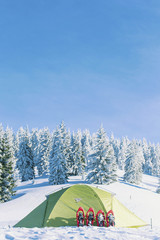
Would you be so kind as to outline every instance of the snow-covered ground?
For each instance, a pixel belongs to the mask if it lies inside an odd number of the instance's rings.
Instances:
[[[83,240],[87,239],[98,240],[100,239],[104,240],[108,239],[113,240],[152,240],[159,240],[160,238],[160,228],[153,228],[152,230],[148,228],[130,229],[118,228],[112,228],[106,229],[108,228],[88,227],[79,228],[75,227],[62,227],[58,228],[34,228],[30,229],[24,228],[19,229],[17,228],[4,228],[0,229],[0,239],[3,240],[17,240],[21,239],[28,240],[34,239],[35,240],[58,240],[62,239],[65,240]]]
[[[105,186],[99,186],[115,193],[116,193],[116,197],[127,207],[138,216],[149,224],[150,224],[152,219],[153,227],[149,226],[137,229],[113,228],[99,228],[95,227],[89,228],[85,227],[81,228],[73,227],[49,228],[35,228],[31,229],[21,228],[13,228],[12,226],[20,220],[41,203],[45,200],[45,196],[51,192],[59,189],[65,185],[52,186],[48,184],[48,178],[36,178],[34,182],[30,181],[19,183],[17,189],[17,195],[9,202],[0,204],[0,240],[7,239],[13,240],[24,239],[47,239],[45,240],[54,239],[113,239],[123,239],[127,240],[138,239],[152,239],[156,240],[160,239],[160,195],[155,192],[158,185],[158,179],[154,177],[143,175],[143,182],[140,186],[124,183],[122,178],[123,172],[119,170],[119,182]],[[69,185],[85,182],[79,177],[71,177],[69,181]]]

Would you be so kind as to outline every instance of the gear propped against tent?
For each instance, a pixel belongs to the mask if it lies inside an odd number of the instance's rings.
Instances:
[[[99,210],[96,215],[97,226],[102,227],[106,226],[105,225],[105,215],[103,211],[101,210]]]
[[[84,226],[84,220],[85,218],[84,209],[81,207],[80,206],[76,214],[77,224],[78,227],[83,226]]]
[[[115,226],[115,219],[114,214],[112,210],[111,210],[107,213],[106,218],[107,227],[114,226]]]
[[[86,225],[89,226],[93,226],[94,222],[94,219],[95,217],[93,208],[89,208],[88,212],[87,210],[86,219]]]

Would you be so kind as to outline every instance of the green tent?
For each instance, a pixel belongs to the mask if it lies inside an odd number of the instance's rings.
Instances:
[[[47,199],[19,222],[14,227],[29,227],[27,228],[36,227],[49,227],[72,226],[77,226],[76,219],[76,213],[79,207],[83,207],[85,214],[91,206],[94,210],[95,214],[101,209],[105,212],[105,216],[108,211],[112,209],[114,213],[115,217],[116,227],[139,227],[147,225],[144,221],[139,218],[118,201],[112,193],[103,190],[89,185],[84,185],[78,184],[72,186],[53,193],[47,196]],[[96,220],[95,223],[96,226]]]

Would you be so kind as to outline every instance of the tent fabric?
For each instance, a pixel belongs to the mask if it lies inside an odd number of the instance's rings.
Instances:
[[[104,212],[105,216],[108,211],[112,209],[114,213],[115,217],[116,227],[138,227],[147,225],[146,223],[130,211],[122,204],[110,193],[90,185],[85,185],[77,184],[54,193],[50,194],[45,201],[24,218],[14,226],[17,227],[49,227],[72,226],[77,226],[76,219],[76,213],[79,207],[83,207],[85,214],[91,206],[94,210],[96,214],[101,208]],[[96,226],[96,220],[95,223]]]

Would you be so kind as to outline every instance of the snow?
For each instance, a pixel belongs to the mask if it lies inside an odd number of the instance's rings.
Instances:
[[[26,239],[47,239],[45,240],[54,239],[104,239],[123,239],[127,240],[138,239],[152,239],[156,240],[160,239],[160,216],[159,211],[160,195],[156,193],[156,191],[158,184],[158,178],[153,176],[143,175],[143,181],[141,185],[134,185],[125,183],[122,178],[123,174],[123,170],[118,172],[119,177],[119,181],[109,185],[98,186],[102,188],[115,193],[117,198],[127,207],[138,216],[149,224],[150,224],[151,220],[153,225],[152,230],[150,225],[146,227],[136,229],[114,228],[109,228],[85,227],[81,228],[73,227],[47,228],[35,228],[31,229],[23,228],[13,228],[14,223],[15,224],[41,203],[45,200],[46,195],[63,187],[69,186],[78,183],[86,183],[79,177],[70,177],[68,185],[49,185],[47,177],[39,177],[34,180],[36,181],[27,181],[22,183],[18,183],[17,189],[17,194],[11,201],[0,204],[0,240],[7,239],[11,240]]]
[[[139,229],[132,229],[112,228],[106,229],[108,228],[88,227],[79,227],[81,228],[73,227],[61,227],[59,228],[36,228],[32,229],[22,228],[2,228],[0,232],[0,239],[2,240],[6,239],[13,240],[25,239],[30,240],[28,239],[41,240],[61,240],[59,239],[68,240],[80,240],[89,239],[100,240],[98,239],[123,240],[156,240],[160,239],[160,228],[155,228],[152,230],[147,228]]]

